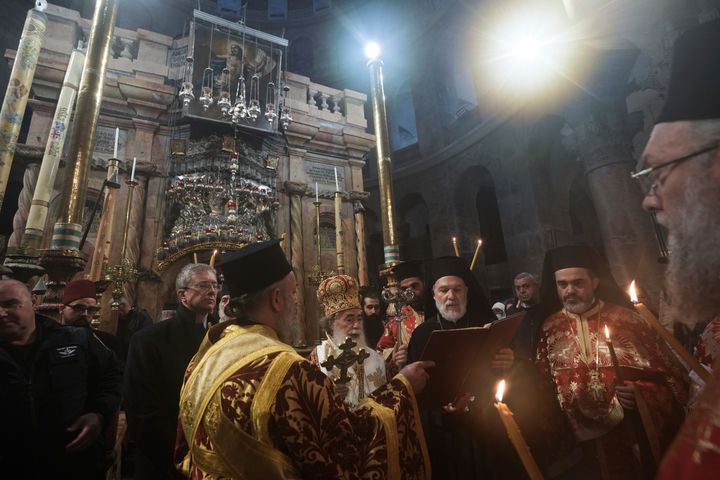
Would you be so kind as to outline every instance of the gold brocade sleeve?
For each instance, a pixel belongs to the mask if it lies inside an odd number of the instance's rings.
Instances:
[[[429,463],[414,398],[404,379],[399,377],[377,391],[354,412],[333,394],[332,383],[319,369],[306,361],[295,363],[289,370],[272,406],[269,432],[273,443],[292,459],[304,478],[391,478],[424,479],[430,476]]]

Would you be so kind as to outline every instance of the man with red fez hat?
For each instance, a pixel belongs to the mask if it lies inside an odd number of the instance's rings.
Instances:
[[[423,280],[423,266],[421,261],[414,260],[400,263],[392,268],[400,290],[410,289],[413,293],[413,299],[408,305],[404,305],[401,309],[401,332],[400,337],[402,341],[400,345],[396,345],[398,336],[397,331],[398,324],[396,315],[389,315],[384,332],[377,345],[377,349],[387,357],[391,356],[393,364],[398,368],[402,368],[407,362],[407,346],[414,330],[424,321],[425,317],[423,312],[425,288]],[[394,304],[389,307],[394,310]]]
[[[565,246],[548,251],[544,261],[541,297],[541,304],[547,311],[555,311],[544,320],[537,352],[537,362],[546,379],[554,385],[560,407],[569,421],[583,456],[572,472],[578,478],[646,478],[653,473],[656,460],[669,444],[683,419],[688,387],[684,370],[662,339],[632,308],[626,296],[613,280],[606,262],[589,246]],[[607,325],[617,354],[617,370],[604,334]],[[641,458],[637,458],[635,444],[639,446]],[[620,383],[615,372],[619,370],[623,377]]]
[[[274,240],[254,244],[219,259],[218,267],[222,269],[231,299],[225,310],[230,319],[212,328],[188,367],[180,401],[180,428],[176,457],[180,470],[191,478],[232,478],[255,479],[306,478],[427,478],[429,473],[415,399],[426,383],[428,362],[408,365],[386,385],[374,392],[354,412],[336,396],[332,381],[316,366],[279,340],[297,321],[296,278],[278,242]]]
[[[62,302],[63,306],[60,310],[60,318],[62,324],[89,329],[98,340],[115,353],[120,360],[124,359],[122,355],[120,344],[116,336],[110,333],[95,329],[91,327],[91,322],[94,315],[100,310],[97,304],[95,284],[91,280],[81,279],[69,282],[64,289]]]
[[[635,175],[644,187],[644,209],[656,213],[658,221],[669,231],[670,262],[666,280],[672,318],[685,323],[691,328],[699,322],[709,322],[703,337],[703,349],[720,342],[720,275],[720,157],[720,28],[720,20],[713,20],[693,28],[678,38],[675,45],[670,82],[664,107],[653,130]],[[661,466],[659,474],[660,479],[691,478],[695,479],[716,478],[720,467],[720,360],[714,359],[714,378],[706,387]]]
[[[378,352],[368,347],[364,333],[362,312],[359,300],[359,289],[357,283],[352,277],[345,275],[338,275],[325,279],[319,286],[317,292],[318,301],[323,305],[324,315],[320,322],[327,337],[311,352],[310,360],[335,382],[342,372],[336,367],[329,369],[322,365],[331,356],[335,358],[342,354],[341,346],[349,337],[354,343],[353,352],[357,354],[361,348],[367,355],[360,365],[354,364],[348,369],[347,374],[351,380],[344,384],[335,383],[339,394],[351,408],[356,409],[361,401],[388,381],[384,361]]]

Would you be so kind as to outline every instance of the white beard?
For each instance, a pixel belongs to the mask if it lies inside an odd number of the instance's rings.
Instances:
[[[440,301],[435,300],[435,304],[438,311],[442,318],[451,322],[455,323],[459,320],[466,314],[467,308],[467,304],[457,304],[456,308],[451,309],[446,309],[444,305],[439,302]]]
[[[334,344],[338,347],[343,344],[348,336],[352,337],[352,339],[356,342],[357,346],[356,348],[366,348],[367,344],[365,336],[363,329],[353,329],[347,332],[334,330],[333,331],[332,337],[330,337]]]

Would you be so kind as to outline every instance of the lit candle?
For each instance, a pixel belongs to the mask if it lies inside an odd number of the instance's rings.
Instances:
[[[209,265],[210,267],[214,267],[216,256],[219,250],[215,249],[212,254],[210,260]]]
[[[455,254],[455,256],[460,257],[458,248],[457,241],[456,237],[452,237],[452,242]]]
[[[319,195],[318,182],[315,182],[315,202],[318,203],[319,203]]]
[[[479,252],[480,248],[482,244],[482,240],[478,239],[476,248],[470,265],[470,269],[471,271],[474,269]]]
[[[608,346],[611,359],[616,375],[616,384],[624,384],[624,380],[620,369],[619,364],[615,350],[611,339],[609,330],[607,325],[604,325],[604,330],[606,342]]]
[[[134,181],[135,179],[136,161],[137,163],[136,157],[133,157],[133,161],[131,173],[130,181]]]
[[[340,192],[337,169],[335,166],[334,170],[335,180],[336,192]]]
[[[628,292],[636,310],[645,321],[661,336],[674,352],[690,369],[695,371],[701,379],[707,383],[711,380],[711,374],[691,355],[687,351],[667,329],[662,326],[659,321],[646,306],[638,301],[634,279],[631,284]]]
[[[113,158],[117,158],[118,152],[119,132],[119,127],[116,127],[114,145],[114,149]]]
[[[505,386],[505,380],[501,380],[497,388],[495,405],[509,438],[522,462],[525,469],[528,475],[531,480],[543,479],[543,476],[531,453],[529,448],[523,437],[519,428],[513,417],[513,415],[507,405],[502,402]]]

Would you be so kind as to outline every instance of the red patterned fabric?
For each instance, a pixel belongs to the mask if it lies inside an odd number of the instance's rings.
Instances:
[[[403,326],[402,333],[402,337],[403,345],[407,345],[413,332],[416,327],[423,323],[424,317],[423,312],[416,312],[410,305],[404,305],[401,310],[401,317]],[[376,350],[381,351],[394,347],[397,340],[397,325],[396,316],[391,316],[385,327],[384,332],[377,345]]]
[[[695,356],[701,364],[711,367],[720,356],[720,317],[717,317],[708,324],[700,337],[698,344],[695,351]]]
[[[665,447],[669,444],[682,421],[682,408],[687,400],[688,387],[684,370],[667,346],[653,329],[634,311],[620,306],[599,302],[595,307],[581,316],[571,314],[563,310],[552,315],[545,320],[537,354],[538,366],[555,385],[560,406],[567,415],[579,441],[602,438],[618,428],[624,417],[624,413],[615,396],[616,375],[604,334],[604,326],[608,325],[624,380],[634,382],[637,390],[649,407],[660,445]],[[591,382],[596,369],[599,374],[598,382]],[[608,458],[609,462],[623,461],[618,458]]]
[[[713,380],[707,385],[698,402],[683,425],[681,430],[661,464],[657,480],[674,480],[681,479],[704,480],[717,479],[720,475],[720,360],[715,360]]]

